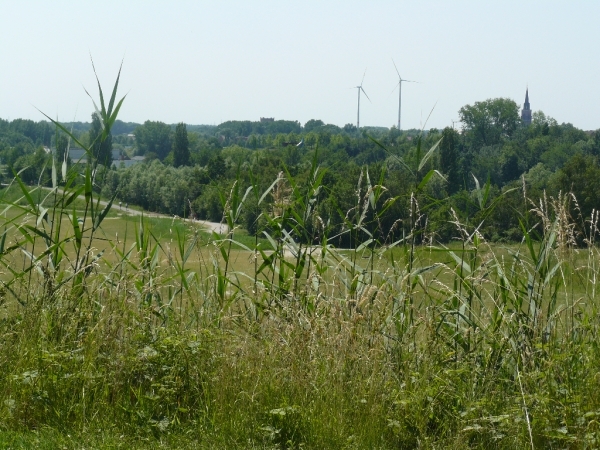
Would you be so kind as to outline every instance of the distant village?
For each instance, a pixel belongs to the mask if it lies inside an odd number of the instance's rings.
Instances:
[[[127,168],[139,163],[144,162],[146,156],[128,156],[133,150],[132,145],[126,146],[118,146],[112,149],[112,162],[111,166],[115,166],[117,168]],[[75,163],[86,160],[86,155],[85,150],[79,147],[71,146],[69,149],[69,157],[71,161]],[[45,153],[54,153],[56,149],[44,146]],[[126,136],[128,140],[135,140],[135,134],[130,133],[122,136]]]

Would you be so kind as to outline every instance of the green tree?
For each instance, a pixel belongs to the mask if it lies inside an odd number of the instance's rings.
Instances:
[[[489,178],[492,184],[499,186],[502,184],[501,160],[502,152],[502,145],[494,145],[492,146],[484,146],[477,152],[474,151],[469,164],[471,173],[482,183],[483,183]]]
[[[595,130],[597,131],[594,131],[590,138],[589,143],[589,152],[595,156],[599,156],[600,154],[600,130]]]
[[[188,137],[187,132],[186,125],[182,122],[176,126],[174,143],[173,150],[173,165],[176,167],[189,165],[190,159],[190,154]]]
[[[23,182],[27,184],[33,184],[40,181],[42,185],[47,185],[51,178],[51,174],[50,169],[51,165],[48,160],[48,155],[40,145],[34,152],[19,157],[15,162],[13,168],[14,171],[20,173],[20,177]]]
[[[304,126],[304,132],[307,133],[312,131],[316,128],[318,128],[324,125],[324,121],[317,119],[311,119],[306,122]]]
[[[600,209],[600,168],[597,158],[593,156],[576,153],[573,157],[569,159],[558,173],[558,181],[560,189],[564,192],[572,192],[577,199],[582,216],[586,219],[590,218],[592,211]]]
[[[154,153],[162,161],[168,155],[171,150],[171,138],[172,132],[170,126],[162,122],[146,121],[144,124],[136,128],[134,132],[138,154],[145,155],[148,153]]]
[[[225,162],[224,158],[219,154],[217,154],[210,159],[207,166],[208,175],[211,179],[215,180],[224,176],[227,168]]]
[[[347,123],[343,128],[344,131],[348,133],[355,133],[357,130],[356,126],[350,123]]]
[[[459,165],[459,154],[458,150],[459,142],[459,135],[455,130],[447,126],[443,131],[442,136],[442,140],[439,145],[440,149],[440,166],[442,173],[447,177],[447,192],[451,195],[458,191],[461,187],[461,183]]]
[[[251,134],[248,139],[247,142],[247,146],[252,149],[256,149],[259,145],[259,136],[255,134]]]
[[[52,134],[52,127],[46,122],[36,122],[26,119],[14,119],[10,124],[10,128],[14,131],[27,137],[36,145],[50,145]]]
[[[92,157],[99,163],[109,167],[112,161],[112,134],[105,135],[99,116],[95,112],[92,115],[92,124],[89,133],[89,140],[92,150]]]
[[[502,139],[511,137],[518,127],[520,122],[519,111],[518,105],[512,100],[505,98],[497,98],[495,99],[489,99],[482,102],[477,102],[473,105],[465,105],[459,111],[460,120],[463,122],[466,132],[472,146],[477,149],[483,146],[491,146],[500,143]]]
[[[516,179],[521,175],[518,162],[518,158],[516,154],[512,152],[509,152],[501,156],[501,168],[500,166],[502,182],[506,183]]]
[[[557,121],[551,117],[547,116],[541,111],[535,111],[532,115],[532,130],[535,134],[547,136],[549,132],[551,126],[555,127],[558,126]]]

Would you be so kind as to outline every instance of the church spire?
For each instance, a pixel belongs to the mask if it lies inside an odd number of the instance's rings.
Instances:
[[[529,126],[531,124],[532,120],[532,112],[531,112],[529,99],[528,92],[528,88],[527,86],[526,93],[525,102],[521,113],[521,117],[522,121],[525,126]]]

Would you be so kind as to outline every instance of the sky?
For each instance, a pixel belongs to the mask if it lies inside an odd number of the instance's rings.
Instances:
[[[85,88],[97,102],[98,96],[90,55],[106,95],[110,94],[122,61],[119,96],[127,95],[118,119],[141,123],[147,120],[216,125],[228,120],[259,120],[260,116],[304,122],[314,118],[340,126],[357,121],[357,88],[364,74],[363,88],[370,100],[361,97],[360,126],[391,126],[398,123],[398,79],[393,60],[403,78],[419,82],[402,84],[402,128],[443,128],[458,120],[461,106],[492,98],[507,97],[522,106],[527,86],[532,109],[585,130],[600,129],[600,26],[600,2],[589,0],[552,1],[380,0],[227,1],[55,0],[0,0],[0,118],[43,120],[42,112],[61,121],[89,121],[94,108]]]

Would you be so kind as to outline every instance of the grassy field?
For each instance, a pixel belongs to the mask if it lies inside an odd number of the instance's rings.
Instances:
[[[315,164],[301,186],[283,172],[260,197],[265,228],[260,241],[238,230],[246,200],[236,182],[221,203],[230,234],[210,236],[195,224],[177,219],[129,217],[116,208],[96,207],[96,167],[93,163],[54,176],[53,191],[25,186],[16,178],[11,189],[1,192],[0,237],[0,448],[399,449],[600,448],[600,324],[597,285],[599,263],[597,218],[585,223],[585,229],[574,227],[566,198],[550,199],[547,207],[530,210],[531,222],[523,218],[522,241],[509,245],[489,244],[474,225],[453,220],[458,238],[450,244],[423,245],[424,234],[414,194],[409,200],[409,229],[402,241],[387,247],[370,237],[352,249],[336,249],[326,244],[329,230],[315,213],[322,173]],[[361,189],[343,232],[358,236],[379,223],[382,188]],[[113,94],[107,108],[101,101],[100,117],[109,131],[120,106]],[[492,208],[478,187],[474,195],[484,218]],[[310,247],[302,242],[322,242]]]
[[[488,244],[476,235],[450,245],[349,249],[303,247],[284,237],[261,240],[262,253],[253,251],[254,237],[241,237],[250,250],[233,243],[242,233],[217,238],[202,232],[194,224],[180,220],[131,217],[109,211],[95,230],[92,216],[84,222],[79,260],[71,209],[63,212],[64,229],[54,235],[52,224],[36,220],[41,208],[22,203],[26,217],[12,207],[3,214],[6,228],[26,230],[7,235],[2,256],[4,288],[0,318],[0,446],[8,448],[496,448],[593,448],[597,439],[600,398],[595,394],[600,360],[598,356],[595,278],[598,256],[595,246],[576,248],[562,242],[554,220],[541,239],[503,246]],[[86,211],[85,203],[76,205],[79,217]],[[57,246],[63,252],[62,259],[54,257]],[[76,269],[85,252],[89,260]],[[19,240],[22,245],[7,251]]]

